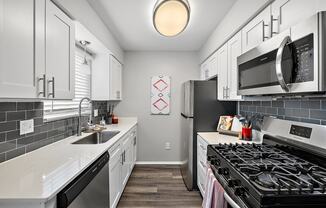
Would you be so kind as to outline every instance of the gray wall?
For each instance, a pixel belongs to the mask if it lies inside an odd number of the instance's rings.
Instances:
[[[181,84],[187,80],[192,79],[199,79],[198,55],[194,52],[126,52],[125,57],[123,73],[123,101],[117,105],[115,112],[118,116],[137,116],[139,121],[138,134],[139,141],[138,144],[138,161],[180,161],[180,110],[181,106],[180,102],[181,88]],[[171,115],[150,115],[150,78],[155,75],[167,75],[171,76]],[[170,142],[172,149],[168,151],[164,149],[166,142]]]
[[[236,32],[240,28],[251,18],[263,7],[272,0],[238,0],[224,18],[219,24],[215,30],[210,36],[206,42],[201,49],[199,54],[200,58],[200,62],[203,62],[206,58],[223,44],[226,40],[230,38],[232,34]]]

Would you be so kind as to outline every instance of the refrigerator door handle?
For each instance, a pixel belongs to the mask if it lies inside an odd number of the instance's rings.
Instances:
[[[194,117],[192,116],[188,116],[182,113],[181,112],[181,116],[187,119],[192,118]]]

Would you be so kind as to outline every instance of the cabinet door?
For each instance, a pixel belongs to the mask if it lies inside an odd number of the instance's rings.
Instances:
[[[216,52],[208,59],[208,63],[209,73],[208,72],[209,77],[212,77],[217,76],[218,67],[217,64],[217,52]]]
[[[241,32],[239,32],[232,38],[228,41],[228,67],[228,86],[226,92],[230,100],[241,100],[241,95],[240,97],[237,93],[238,79],[237,80],[238,74],[238,70],[237,57],[241,55],[242,50],[241,41]]]
[[[201,68],[202,72],[202,78],[203,76],[202,80],[207,80],[209,77],[209,67],[208,60],[207,60],[202,64]]]
[[[46,70],[48,81],[48,97],[58,99],[74,99],[74,75],[75,59],[74,54],[75,44],[75,40],[74,24],[72,20],[49,0],[46,0],[46,7]]]
[[[43,77],[44,71],[44,67],[38,60],[40,59],[34,59],[34,54],[39,53],[38,49],[43,48],[39,45],[45,40],[39,32],[44,31],[44,24],[44,20],[39,18],[40,15],[44,15],[43,2],[39,0],[0,0],[0,81],[0,98],[36,98],[44,96],[38,93],[43,89],[43,81],[38,82],[38,78]],[[41,40],[37,38],[42,37]]]
[[[270,6],[269,6],[265,9],[246,25],[242,30],[242,38],[243,52],[245,52],[257,46],[269,38],[270,38],[270,28],[271,10]]]
[[[107,53],[98,53],[100,54],[96,54],[96,60],[95,58],[92,62],[92,100],[99,100],[101,101],[106,100],[110,100],[109,83],[110,83],[109,78],[109,54]]]
[[[131,152],[130,145],[130,137],[123,139],[122,144],[122,154],[121,152],[122,160],[122,168],[121,177],[122,187],[124,188],[126,185],[128,181],[130,170],[130,150]]]
[[[137,160],[137,135],[135,135],[133,139],[133,166],[134,166]]]
[[[121,180],[121,173],[122,157],[120,156],[121,154],[120,147],[118,147],[112,152],[114,153],[110,153],[109,170],[109,177],[110,197],[110,206],[111,208],[115,208],[117,205],[122,191]]]
[[[200,74],[200,80],[205,80],[206,78],[206,72],[207,74],[206,69],[206,64],[205,61],[202,65],[201,63]]]
[[[227,81],[228,79],[228,61],[227,44],[225,44],[217,51],[217,55],[218,73],[218,77],[217,82],[218,80],[217,88],[218,96],[218,100],[224,100],[227,98],[226,95],[226,88],[228,85]]]
[[[110,100],[121,100],[122,98],[122,67],[121,63],[117,60],[111,55],[110,58]]]
[[[313,15],[317,10],[316,6],[317,4],[317,0],[308,0],[310,1],[304,0],[276,0],[271,4],[272,10],[272,16],[273,20],[272,29],[273,35],[279,34],[291,26],[292,26],[305,19]]]

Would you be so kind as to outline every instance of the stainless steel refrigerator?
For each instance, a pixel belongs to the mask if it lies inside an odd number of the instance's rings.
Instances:
[[[181,135],[182,139],[181,148],[182,163],[181,168],[182,177],[188,190],[198,189],[197,188],[197,132],[211,132],[216,131],[219,118],[222,115],[236,115],[236,102],[224,101],[217,101],[217,80],[201,81],[197,81],[191,80],[184,83],[182,87],[182,97],[181,128]]]

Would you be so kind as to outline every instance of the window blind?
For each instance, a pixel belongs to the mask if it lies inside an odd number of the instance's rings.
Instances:
[[[75,96],[73,100],[43,100],[44,106],[44,119],[48,121],[50,120],[54,120],[62,118],[70,117],[78,115],[78,109],[80,100],[84,97],[91,97],[91,57],[87,56],[88,61],[88,65],[83,65],[84,57],[84,53],[78,50],[77,50],[75,54]],[[85,101],[82,105],[82,114],[90,114],[91,110],[91,105]]]

